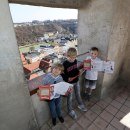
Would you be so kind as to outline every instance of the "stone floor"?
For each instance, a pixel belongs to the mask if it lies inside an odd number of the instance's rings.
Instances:
[[[61,122],[57,121],[57,125],[54,127],[52,124],[50,119],[47,124],[43,125],[44,126],[40,129],[43,130],[130,130],[130,128],[129,128],[122,124],[120,122],[121,119],[130,112],[130,92],[127,88],[125,89],[124,89],[117,95],[113,97],[114,96],[111,96],[105,99],[98,101],[93,97],[90,101],[91,102],[84,101],[85,104],[88,110],[87,112],[81,112],[76,106],[74,107],[76,112],[78,116],[78,118],[77,120],[73,120],[72,118],[67,115],[66,109],[67,108],[63,109],[63,113],[65,121],[64,123],[59,123]]]

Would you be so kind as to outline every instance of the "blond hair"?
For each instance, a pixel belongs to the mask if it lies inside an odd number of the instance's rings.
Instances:
[[[77,50],[74,48],[69,48],[67,52],[67,56],[70,56],[68,57],[73,56],[77,56]]]
[[[60,69],[62,73],[64,70],[64,66],[60,63],[56,62],[58,63],[54,63],[51,67],[51,73],[53,69],[56,68]]]

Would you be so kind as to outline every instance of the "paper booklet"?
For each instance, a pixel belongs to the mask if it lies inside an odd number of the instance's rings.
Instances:
[[[73,85],[69,83],[65,82],[60,82],[56,84],[51,85],[54,86],[54,93],[60,94],[61,95],[65,95],[68,90],[71,89],[72,89]]]
[[[63,95],[64,95],[68,92],[66,91],[71,91],[73,86],[73,85],[66,82],[58,82],[60,83],[50,85],[40,86],[39,85],[38,95],[41,101],[42,100],[50,100],[54,98],[56,94]]]
[[[84,63],[84,69],[87,70],[100,71],[102,71],[106,73],[113,73],[114,71],[114,62],[112,61],[93,61],[89,59],[87,60],[85,60]],[[89,67],[90,66],[92,67]]]
[[[54,93],[54,89],[53,86],[47,85],[43,86],[39,86],[39,89],[37,93],[41,101],[42,100],[51,100],[54,94],[52,93]]]

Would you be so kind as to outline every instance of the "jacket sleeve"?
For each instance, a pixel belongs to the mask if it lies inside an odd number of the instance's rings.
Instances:
[[[46,74],[44,78],[43,76],[42,85],[48,85],[48,76]]]
[[[68,82],[68,78],[70,78],[64,73],[61,74],[61,75],[64,81],[67,82]]]
[[[66,68],[67,69],[64,61],[63,65],[64,67],[64,71],[61,75],[64,81],[67,82],[68,82],[68,77],[69,79],[67,72]]]

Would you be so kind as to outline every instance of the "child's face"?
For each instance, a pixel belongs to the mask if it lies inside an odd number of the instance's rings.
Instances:
[[[61,69],[59,68],[53,68],[52,72],[54,76],[57,76],[61,74]]]
[[[92,59],[95,59],[98,55],[99,54],[98,51],[94,50],[96,51],[91,51],[91,55]]]
[[[68,56],[67,58],[69,62],[74,62],[76,58],[76,56]]]

